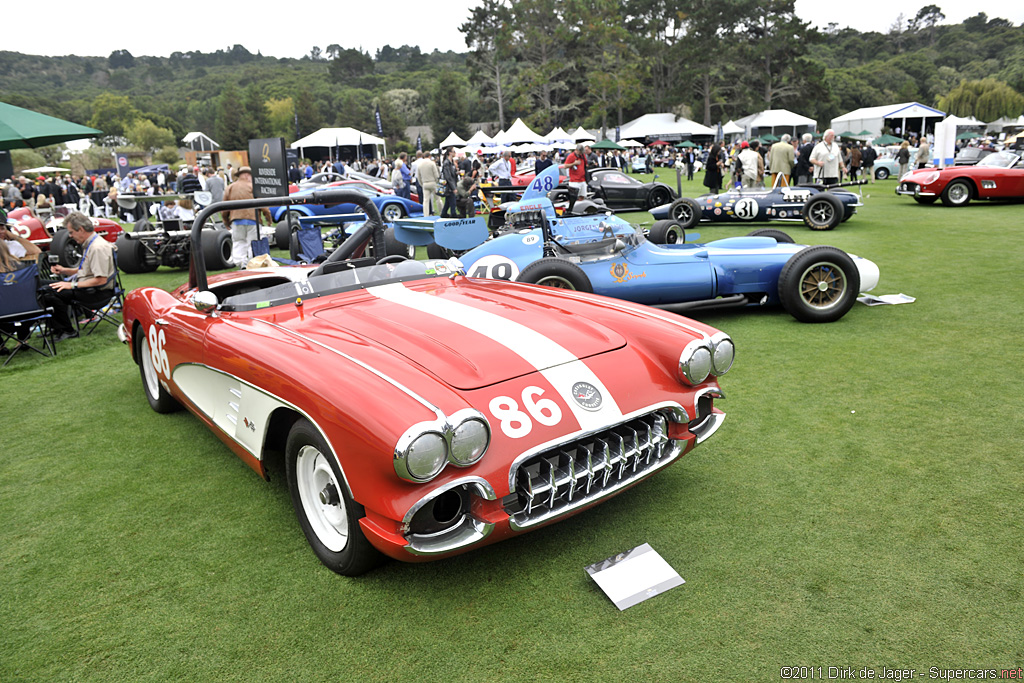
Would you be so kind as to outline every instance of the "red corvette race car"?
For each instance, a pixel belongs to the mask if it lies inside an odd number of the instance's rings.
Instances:
[[[170,293],[150,286],[127,295],[120,335],[140,369],[143,392],[158,413],[187,407],[254,470],[266,477],[268,460],[281,459],[299,524],[318,558],[333,571],[353,576],[370,569],[383,554],[404,561],[424,561],[467,551],[559,520],[605,500],[671,464],[717,431],[725,416],[714,405],[723,395],[717,379],[733,365],[734,345],[728,335],[697,322],[627,302],[539,286],[466,277],[456,260],[411,261],[395,255],[377,261],[360,257],[367,244],[384,254],[381,216],[364,194],[327,190],[316,197],[323,203],[359,202],[370,219],[320,266],[252,270],[208,278],[202,260],[193,260],[189,284]],[[197,252],[205,211],[194,221],[192,254]],[[291,200],[238,201],[237,208]]]
[[[62,228],[63,217],[53,217],[45,225],[27,206],[10,211],[8,218],[15,225],[9,225],[10,229],[38,246],[44,251],[52,249],[60,258],[61,265],[70,267],[75,265],[79,258],[77,251],[78,245],[71,239],[66,230]],[[114,243],[124,231],[120,223],[104,218],[92,218],[96,232],[109,242]]]
[[[914,170],[901,178],[896,189],[896,194],[912,196],[918,203],[931,204],[940,198],[945,206],[966,206],[973,199],[1024,199],[1024,161],[1019,153],[1007,150],[988,155],[974,166],[953,166],[942,169],[930,168]]]

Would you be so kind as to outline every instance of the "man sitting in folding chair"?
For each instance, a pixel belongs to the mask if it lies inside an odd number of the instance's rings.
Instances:
[[[67,279],[50,284],[51,291],[43,293],[44,304],[53,308],[53,322],[58,341],[79,336],[71,319],[73,305],[77,304],[85,308],[96,310],[106,304],[115,295],[116,279],[116,268],[112,245],[95,232],[92,221],[80,212],[73,212],[63,222],[71,238],[82,247],[82,256],[75,269],[53,264],[52,273]]]
[[[20,350],[28,349],[46,356],[52,356],[56,353],[49,324],[53,310],[40,308],[37,294],[38,286],[38,266],[33,263],[27,264],[11,256],[4,240],[0,240],[0,355],[9,355],[3,365],[7,365]],[[43,344],[42,349],[30,341],[33,331],[38,326]],[[10,349],[6,344],[7,340],[15,342]]]

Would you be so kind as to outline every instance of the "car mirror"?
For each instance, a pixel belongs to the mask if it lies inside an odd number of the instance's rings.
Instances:
[[[618,253],[624,250],[626,246],[625,242],[622,240],[617,238],[614,243],[612,247],[612,253]]]
[[[217,296],[210,290],[197,292],[193,298],[193,303],[197,311],[208,314],[215,310],[219,303]]]

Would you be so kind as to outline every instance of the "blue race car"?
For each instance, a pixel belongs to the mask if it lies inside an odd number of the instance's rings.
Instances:
[[[677,312],[716,307],[780,304],[795,318],[804,322],[831,322],[839,319],[851,308],[859,292],[874,289],[880,277],[875,263],[833,247],[796,245],[783,231],[768,229],[756,231],[749,236],[724,239],[704,244],[685,243],[683,238],[675,244],[654,244],[638,229],[611,214],[558,218],[546,193],[558,178],[545,177],[546,171],[533,181],[521,200],[508,208],[506,232],[459,256],[469,276],[520,281],[602,294]]]
[[[368,196],[380,212],[386,223],[408,216],[423,216],[423,205],[393,194],[381,193],[360,184],[346,184],[344,189],[357,191]],[[355,204],[345,203],[336,205],[300,204],[274,207],[271,212],[274,222],[280,221],[288,214],[296,220],[288,222],[297,223],[302,216],[319,216],[363,213]],[[332,187],[331,185],[300,190],[291,196],[306,195]]]
[[[669,219],[680,223],[684,230],[689,230],[702,220],[712,222],[728,222],[803,221],[811,230],[831,230],[850,218],[862,204],[858,195],[848,191],[820,185],[804,185],[767,188],[735,188],[720,194],[703,195],[696,198],[680,198],[671,203],[658,206],[649,211],[656,220]],[[667,243],[673,243],[678,236],[670,233]],[[860,185],[868,181],[854,181],[843,185]]]

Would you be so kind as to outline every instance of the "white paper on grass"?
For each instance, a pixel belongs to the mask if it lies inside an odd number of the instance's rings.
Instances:
[[[673,568],[647,543],[631,550],[586,567],[586,571],[617,607],[623,610],[656,595],[664,592],[685,582]]]
[[[873,295],[869,294],[861,296],[856,300],[869,306],[885,305],[889,304],[893,305],[898,304],[911,303],[917,300],[916,298],[900,293],[901,294],[879,295]]]

